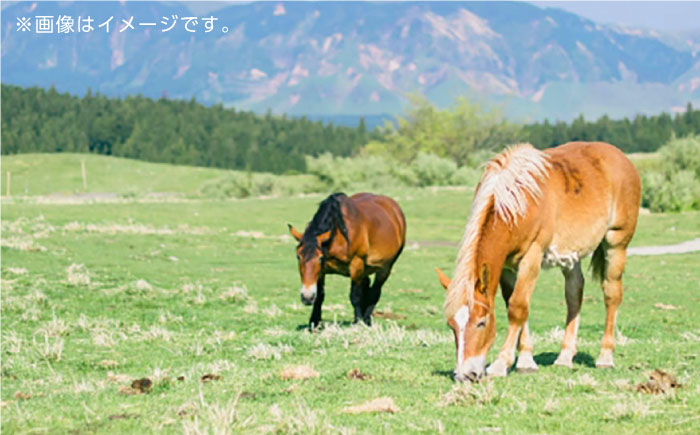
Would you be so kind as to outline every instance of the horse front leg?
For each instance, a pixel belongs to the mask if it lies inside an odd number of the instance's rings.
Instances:
[[[324,288],[325,284],[325,275],[321,273],[317,281],[317,294],[314,303],[309,323],[310,330],[314,330],[320,325],[322,317],[322,305],[324,300],[325,294]]]
[[[351,283],[350,300],[354,310],[354,318],[353,323],[358,323],[363,318],[362,301],[363,294],[368,291],[369,283],[369,278],[364,273],[364,261],[358,257],[354,257],[350,264],[350,273]]]
[[[529,333],[528,322],[525,323],[520,333],[518,341],[518,346],[519,354],[516,365],[516,370],[520,373],[529,373],[537,371],[538,367],[533,358],[533,347],[532,340]],[[514,271],[507,269],[503,269],[500,280],[502,295],[508,308],[510,298],[514,290],[517,276]]]
[[[354,310],[354,318],[353,323],[357,323],[361,320],[363,320],[363,297],[369,290],[369,285],[370,281],[369,277],[363,277],[359,282],[353,281],[351,283],[350,300]]]
[[[497,359],[485,370],[488,376],[505,376],[515,360],[515,347],[520,341],[520,357],[523,361],[518,368],[522,371],[531,371],[536,369],[532,355],[532,345],[527,328],[527,321],[529,314],[529,305],[536,281],[540,271],[542,252],[538,247],[532,247],[520,262],[514,288],[512,294],[508,300],[508,329],[505,341]]]

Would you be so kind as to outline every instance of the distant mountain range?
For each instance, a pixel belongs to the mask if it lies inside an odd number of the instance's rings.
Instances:
[[[55,86],[58,90],[81,94],[88,88],[112,96],[139,94],[155,97],[183,98],[253,110],[347,120],[358,115],[375,117],[400,113],[406,102],[405,93],[421,92],[439,106],[447,106],[459,95],[490,102],[503,108],[509,117],[520,120],[559,119],[568,120],[583,112],[589,119],[606,113],[613,117],[681,110],[688,101],[700,104],[700,38],[696,36],[662,35],[652,31],[603,26],[568,12],[521,3],[391,2],[387,3],[345,2],[253,3],[233,5],[207,14],[217,18],[213,32],[205,33],[201,14],[196,33],[186,33],[182,19],[170,32],[163,32],[165,17],[193,15],[185,4],[147,2],[23,2],[2,8],[2,82],[27,86]],[[37,34],[18,30],[18,18],[41,16],[93,17],[95,30],[89,33]],[[121,19],[133,16],[135,29],[119,32]],[[97,25],[113,16],[109,35]],[[156,22],[156,26],[138,26],[137,22]]]

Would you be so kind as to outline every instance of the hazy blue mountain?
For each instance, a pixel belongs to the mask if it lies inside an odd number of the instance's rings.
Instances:
[[[614,117],[681,108],[689,101],[700,102],[700,39],[664,36],[651,32],[604,26],[558,9],[542,9],[526,3],[415,3],[350,3],[346,2],[256,3],[234,5],[206,14],[218,18],[214,31],[206,34],[200,18],[196,33],[186,33],[181,20],[172,31],[163,33],[162,17],[193,15],[182,3],[108,2],[17,3],[2,9],[2,82],[27,86],[56,86],[58,90],[82,94],[88,87],[108,95],[140,94],[155,97],[185,98],[255,110],[339,119],[368,114],[376,118],[401,112],[407,92],[422,92],[438,105],[449,105],[458,94],[502,105],[510,117],[524,119],[558,118],[567,120],[583,112],[589,117],[607,113]],[[93,17],[94,32],[48,35],[17,31],[17,18],[41,15]],[[140,27],[120,33],[121,19],[131,17],[137,22],[157,22],[156,28]],[[113,15],[109,34],[96,26]]]

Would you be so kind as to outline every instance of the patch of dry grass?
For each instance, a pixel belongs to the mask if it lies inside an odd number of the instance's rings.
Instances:
[[[309,366],[305,365],[299,365],[295,366],[288,366],[283,369],[280,373],[280,378],[283,380],[301,380],[319,377],[319,373],[315,370]]]
[[[400,408],[395,403],[391,397],[385,396],[357,405],[344,408],[342,412],[349,414],[374,413],[395,413],[400,412]]]

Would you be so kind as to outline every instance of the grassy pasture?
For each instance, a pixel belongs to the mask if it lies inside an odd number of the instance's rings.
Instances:
[[[410,241],[387,284],[377,309],[385,313],[372,328],[350,325],[349,281],[329,276],[324,314],[325,329],[313,335],[303,330],[311,311],[299,303],[293,240],[285,234],[287,221],[303,228],[322,197],[264,199],[64,204],[4,201],[2,207],[2,429],[4,433],[208,433],[273,432],[322,433],[472,432],[693,433],[700,431],[700,271],[700,254],[629,258],[625,282],[625,298],[618,318],[620,342],[614,371],[594,369],[605,317],[601,288],[588,280],[585,292],[575,369],[553,368],[565,317],[562,276],[556,269],[542,273],[533,298],[530,326],[535,336],[535,359],[541,366],[538,374],[510,376],[473,385],[455,385],[449,376],[454,366],[454,342],[441,314],[443,292],[434,275],[434,265],[451,271],[471,199],[470,190],[407,189],[390,191],[406,212]],[[700,212],[674,215],[643,215],[633,245],[668,244],[700,236]],[[633,388],[657,367],[674,374],[684,386],[672,395],[644,395]],[[383,396],[391,397],[400,411],[392,414],[348,414],[343,409]],[[282,380],[283,369],[306,364],[319,374],[307,380]],[[493,359],[504,338],[506,319],[503,304],[497,304],[498,338],[489,358]],[[132,380],[147,377],[154,383],[147,394],[129,394]],[[363,380],[347,377],[353,368],[370,377]],[[216,378],[203,383],[205,374]],[[106,184],[102,191],[116,191]]]

